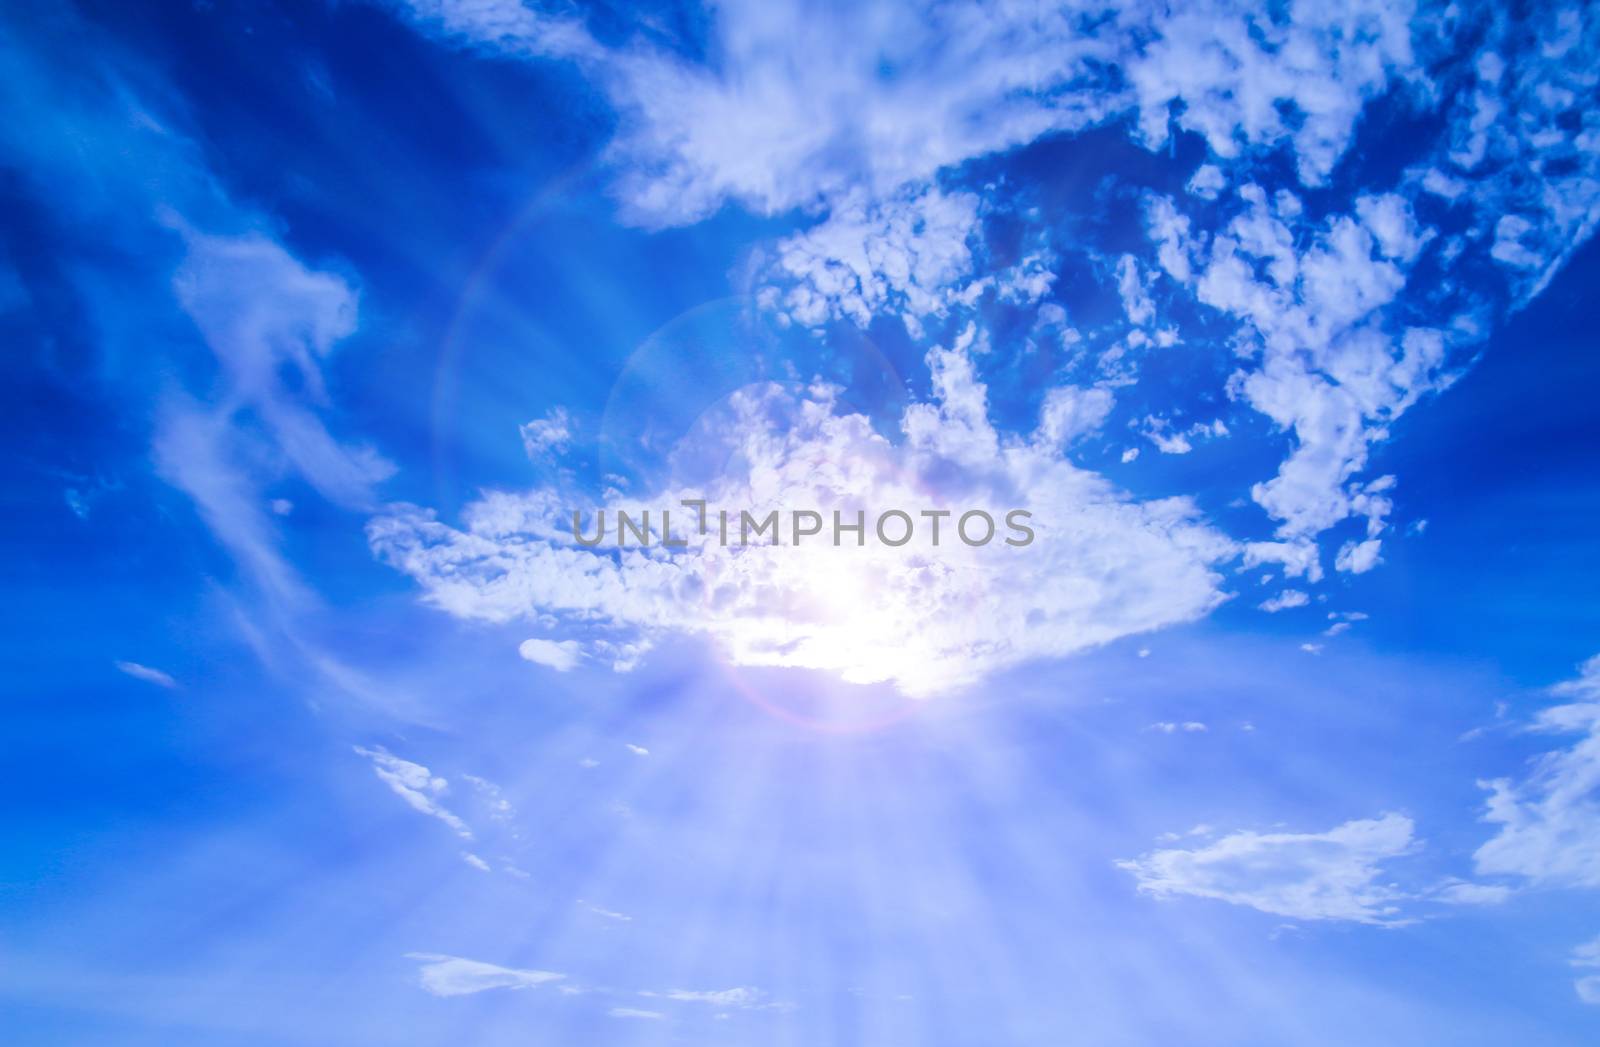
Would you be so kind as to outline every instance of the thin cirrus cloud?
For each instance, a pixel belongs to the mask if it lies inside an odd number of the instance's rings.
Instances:
[[[136,662],[119,660],[114,663],[115,667],[121,672],[133,678],[168,689],[175,689],[178,685],[176,680],[169,674],[159,669],[153,668]]]
[[[511,968],[451,955],[428,953],[409,953],[407,958],[419,961],[418,982],[424,990],[435,996],[447,997],[469,995],[493,989],[526,990],[565,980],[566,974],[541,970]]]

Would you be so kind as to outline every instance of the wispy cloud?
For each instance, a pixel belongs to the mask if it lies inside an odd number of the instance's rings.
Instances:
[[[1600,807],[1595,798],[1596,785],[1600,782],[1600,658],[1599,654],[1585,663],[1578,677],[1551,689],[1556,696],[1578,699],[1540,711],[1531,728],[1537,732],[1578,736],[1570,746],[1541,755],[1522,778],[1499,778],[1479,783],[1490,793],[1483,819],[1499,827],[1497,834],[1475,852],[1474,861],[1479,874],[1518,876],[1535,885],[1600,888]]]
[[[408,958],[420,961],[419,977],[421,988],[434,995],[445,997],[467,995],[494,989],[529,989],[564,980],[566,975],[550,971],[510,968],[450,955],[426,953],[408,953]]]
[[[169,689],[175,689],[178,685],[176,680],[169,674],[161,670],[130,661],[117,661],[113,664],[118,670],[131,677]]]
[[[413,809],[442,821],[464,839],[471,839],[473,834],[464,821],[439,802],[449,789],[447,779],[433,775],[427,767],[395,756],[382,747],[367,748],[356,746],[353,751],[371,761],[376,776]]]
[[[1140,890],[1162,898],[1183,895],[1215,899],[1277,915],[1308,920],[1340,920],[1371,924],[1405,923],[1399,904],[1408,895],[1380,881],[1383,864],[1408,853],[1414,846],[1412,821],[1399,814],[1386,814],[1378,818],[1347,822],[1323,833],[1278,833],[1234,832],[1197,848],[1157,850],[1138,858],[1115,863],[1135,876]]]

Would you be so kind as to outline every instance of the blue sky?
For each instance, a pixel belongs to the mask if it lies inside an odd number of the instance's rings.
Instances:
[[[1349,4],[527,5],[511,0],[16,6],[0,18],[0,329],[4,334],[8,580],[0,902],[0,1014],[17,1043],[1583,1044],[1600,1031],[1600,443],[1592,233],[1600,212],[1600,20],[1583,5]],[[1033,513],[1028,546],[798,542],[617,549],[616,513],[679,509],[681,498],[751,512],[929,510]],[[610,518],[600,547],[573,541],[571,512]]]

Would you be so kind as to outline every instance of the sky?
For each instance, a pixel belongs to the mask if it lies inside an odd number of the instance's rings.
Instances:
[[[138,4],[20,2],[0,13],[0,389],[5,415],[5,697],[0,710],[0,1021],[17,1044],[88,1044],[1590,1044],[1600,1037],[1600,309],[1589,290],[1600,282],[1600,13],[1585,4],[1353,3],[540,3],[518,0],[333,0]],[[722,540],[718,513],[778,518],[775,534]]]

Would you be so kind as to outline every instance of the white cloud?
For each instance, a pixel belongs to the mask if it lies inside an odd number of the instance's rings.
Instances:
[[[1503,903],[1514,893],[1511,888],[1501,885],[1477,883],[1456,879],[1452,879],[1431,892],[1428,897],[1432,900],[1455,905],[1495,905]]]
[[[131,661],[117,661],[113,664],[118,670],[131,677],[169,689],[175,689],[178,685],[176,680],[166,672]]]
[[[1545,4],[1520,17],[1494,7],[1475,29],[1483,34],[1475,62],[1464,64],[1471,88],[1456,93],[1446,137],[1433,148],[1432,155],[1409,174],[1424,190],[1442,195],[1468,208],[1478,230],[1491,233],[1489,256],[1502,265],[1515,302],[1522,304],[1537,295],[1577,248],[1588,240],[1600,218],[1600,132],[1587,101],[1599,82],[1592,59],[1600,42],[1600,21],[1586,4]]]
[[[577,666],[581,659],[581,645],[574,641],[554,641],[538,638],[530,638],[520,644],[518,650],[520,656],[527,661],[547,667],[559,672],[567,672]]]
[[[642,991],[640,995],[647,998],[663,999],[678,1002],[701,1003],[720,1009],[763,1010],[786,1010],[789,1006],[769,1001],[767,994],[759,989],[748,987],[737,987],[723,990],[695,991],[678,989],[663,991]]]
[[[1053,449],[1063,449],[1079,439],[1098,430],[1109,415],[1113,406],[1113,397],[1110,390],[1103,387],[1085,388],[1063,384],[1048,390],[1043,403],[1036,439]]]
[[[1158,23],[1159,33],[1126,68],[1140,107],[1139,130],[1150,147],[1163,146],[1169,135],[1169,122],[1203,135],[1215,156],[1232,159],[1248,147],[1292,143],[1301,179],[1308,185],[1322,184],[1347,146],[1365,101],[1383,92],[1392,81],[1419,75],[1411,50],[1410,4],[1369,0],[1350,4],[1296,3],[1269,13],[1255,6],[1222,2],[1179,6]],[[1175,100],[1184,104],[1175,118],[1169,110]],[[1300,115],[1297,122],[1285,118],[1290,106]]]
[[[1203,199],[1214,200],[1226,185],[1226,177],[1218,166],[1208,163],[1200,166],[1186,185],[1186,191]]]
[[[874,203],[857,194],[837,205],[826,220],[779,243],[767,272],[766,300],[803,325],[817,327],[832,319],[848,319],[865,329],[876,316],[900,314],[914,334],[920,331],[919,318],[945,315],[953,302],[972,294],[973,242],[980,229],[978,197],[969,193],[944,193],[936,187],[916,187]]]
[[[214,352],[228,382],[229,395],[221,399],[220,418],[247,408],[266,425],[279,452],[307,482],[333,503],[360,509],[372,505],[372,486],[393,473],[394,467],[368,448],[342,446],[328,432],[311,407],[327,403],[319,361],[356,328],[357,298],[343,277],[307,268],[276,242],[258,234],[211,237],[173,219],[188,247],[187,253],[173,280],[175,295]]]
[[[579,899],[577,905],[590,913],[618,922],[632,922],[632,917],[623,913],[606,909],[583,900]]]
[[[463,851],[461,854],[462,859],[470,866],[482,872],[490,872],[491,868],[482,858],[470,852]]]
[[[617,55],[601,78],[623,118],[611,155],[621,170],[619,189],[627,211],[636,221],[671,224],[697,220],[732,198],[759,212],[777,212],[864,186],[875,197],[967,159],[1026,143],[1047,132],[1084,127],[1108,116],[1118,102],[1097,62],[1111,56],[1114,25],[1068,8],[949,5],[923,11],[899,6],[837,7],[821,18],[803,3],[766,2],[721,4],[716,10],[719,63],[714,70],[661,54],[635,50]]]
[[[1163,418],[1151,416],[1145,419],[1141,431],[1162,453],[1178,455],[1190,453],[1193,449],[1193,440],[1226,437],[1230,431],[1220,419],[1207,423],[1196,423],[1183,430],[1174,430],[1170,422]]]
[[[470,45],[490,47],[517,54],[572,58],[599,58],[602,51],[579,21],[538,12],[520,0],[390,0],[426,28]]]
[[[679,224],[700,219],[731,198],[758,212],[778,212],[865,185],[877,196],[965,159],[1022,144],[1050,131],[1083,127],[1105,117],[1117,104],[1101,62],[1113,54],[1106,40],[1117,28],[1089,11],[954,5],[924,12],[899,7],[836,8],[824,19],[801,3],[720,4],[713,13],[718,59],[714,66],[696,64],[639,37],[613,48],[600,44],[575,20],[536,13],[509,0],[413,0],[400,6],[423,28],[458,43],[514,56],[572,59],[605,91],[621,117],[610,153],[625,211],[644,224]]]
[[[572,438],[571,420],[565,408],[558,406],[548,411],[545,416],[518,426],[526,456],[533,462],[547,462],[566,451]]]
[[[1323,576],[1314,541],[1344,519],[1364,519],[1367,533],[1334,555],[1336,570],[1358,573],[1374,568],[1392,507],[1386,482],[1361,475],[1396,419],[1422,398],[1445,387],[1498,308],[1458,277],[1498,268],[1515,304],[1534,296],[1600,222],[1600,128],[1583,105],[1598,85],[1590,56],[1600,49],[1600,21],[1587,9],[1549,4],[1523,18],[1487,8],[1444,19],[1407,3],[1287,4],[1269,10],[1225,0],[1190,5],[945,5],[928,14],[881,4],[818,17],[803,4],[736,2],[717,5],[705,30],[717,42],[715,61],[700,63],[662,40],[668,29],[615,26],[603,45],[575,19],[537,13],[507,0],[419,0],[403,7],[428,30],[494,53],[574,61],[618,109],[617,136],[608,153],[626,217],[651,226],[697,221],[731,200],[764,214],[803,208],[817,223],[771,248],[753,278],[763,303],[801,325],[895,317],[917,338],[927,317],[947,318],[988,294],[1028,301],[1048,291],[1058,262],[1045,245],[1005,273],[988,272],[983,226],[1001,192],[963,189],[958,164],[1050,135],[1134,115],[1133,134],[1149,148],[1164,147],[1177,127],[1203,136],[1209,151],[1181,198],[1146,199],[1147,253],[1105,255],[1132,331],[1101,359],[1105,377],[1131,381],[1130,355],[1143,346],[1199,342],[1174,328],[1151,332],[1160,273],[1236,326],[1230,396],[1270,419],[1290,444],[1276,472],[1250,491],[1274,523],[1279,543],[1251,543],[1257,554],[1292,556],[1310,585]],[[1308,209],[1293,186],[1270,193],[1250,180],[1270,153],[1291,161],[1305,187],[1326,187],[1369,102],[1383,96],[1439,112],[1446,129],[1405,174]],[[600,615],[650,635],[680,595],[642,592],[671,577],[690,588],[705,578],[673,563],[629,564],[594,585],[628,597]],[[1047,443],[1092,431],[1100,404],[1066,393],[1047,401],[1039,437]],[[877,675],[802,635],[793,664],[830,668],[863,680]],[[1143,434],[1165,453],[1187,453],[1204,433],[1151,427]],[[1444,209],[1464,231],[1444,237],[1421,220]],[[728,623],[692,621],[686,629],[728,644]],[[734,640],[741,660],[780,659]],[[1441,319],[1437,328],[1415,326],[1422,309]],[[637,663],[639,651],[613,659],[620,669]]]
[[[1483,875],[1514,875],[1541,886],[1600,887],[1600,655],[1586,662],[1579,677],[1552,690],[1557,695],[1575,697],[1577,701],[1547,708],[1535,719],[1534,730],[1579,736],[1569,747],[1541,755],[1521,779],[1503,778],[1480,783],[1490,794],[1483,819],[1500,827],[1497,835],[1474,852],[1476,870]]]
[[[1138,326],[1148,323],[1154,316],[1154,304],[1150,298],[1137,261],[1132,255],[1123,254],[1117,262],[1117,287],[1127,319],[1132,324]]]
[[[505,796],[498,785],[481,777],[470,774],[462,774],[462,779],[472,785],[491,818],[497,821],[508,821],[516,815],[515,808]]]
[[[170,395],[159,411],[153,450],[159,476],[190,496],[203,520],[265,598],[274,625],[287,634],[294,648],[334,679],[352,679],[336,662],[296,636],[289,616],[314,605],[315,599],[279,550],[276,526],[264,510],[263,486],[286,471],[298,476],[331,502],[353,510],[371,507],[375,485],[390,475],[394,467],[369,447],[340,443],[327,429],[320,415],[328,408],[320,362],[356,327],[357,294],[341,276],[306,267],[278,243],[258,233],[219,237],[200,232],[170,213],[166,221],[182,236],[187,251],[173,278],[173,292],[214,356],[221,375],[219,392],[205,406],[181,394]]]
[[[1585,969],[1600,968],[1600,936],[1590,941],[1574,948],[1569,962],[1574,968]],[[1574,990],[1581,1001],[1587,1004],[1600,1005],[1600,974],[1584,974],[1574,980]]]
[[[1287,589],[1277,595],[1264,601],[1259,605],[1260,609],[1269,613],[1275,613],[1283,610],[1305,606],[1309,603],[1310,597],[1304,592],[1299,590]]]
[[[649,749],[632,743],[625,743],[625,747],[635,756],[644,757],[649,755]]]
[[[1317,583],[1323,576],[1318,549],[1314,542],[1304,539],[1286,542],[1246,542],[1243,548],[1242,568],[1247,570],[1269,562],[1282,565],[1286,576],[1296,578],[1304,576],[1309,583]]]
[[[421,988],[436,996],[447,997],[473,994],[487,990],[505,988],[522,990],[565,979],[566,975],[549,971],[509,968],[455,956],[427,953],[408,953],[407,958],[421,961],[419,976]]]
[[[733,463],[709,482],[610,505],[609,510],[677,507],[680,497],[705,498],[715,508],[840,510],[848,521],[860,512],[988,509],[1001,536],[1011,508],[1031,510],[1035,541],[1020,549],[996,540],[976,549],[954,539],[955,518],[945,518],[940,547],[834,546],[827,539],[721,548],[715,523],[683,553],[609,547],[587,550],[573,543],[566,500],[553,491],[490,495],[467,509],[466,530],[452,529],[416,507],[394,506],[368,525],[372,548],[381,558],[416,578],[432,604],[460,617],[500,622],[546,614],[628,630],[644,640],[671,632],[706,635],[736,664],[825,669],[857,684],[890,681],[910,695],[958,689],[997,669],[1032,658],[1058,656],[1202,616],[1224,599],[1212,565],[1235,554],[1234,543],[1204,524],[1188,499],[1134,500],[1041,443],[1004,442],[988,421],[985,388],[973,375],[969,336],[954,347],[928,353],[936,399],[906,408],[898,446],[877,433],[864,416],[837,412],[833,389],[816,385],[800,396],[776,386],[747,387],[706,418],[673,460]]]
[[[609,1009],[608,1014],[613,1017],[628,1019],[659,1020],[665,1017],[662,1013],[648,1010],[620,1006]]]
[[[1360,542],[1350,541],[1343,545],[1336,557],[1335,568],[1340,571],[1359,574],[1367,572],[1381,562],[1379,555],[1382,542],[1378,539],[1370,539]]]
[[[1158,5],[945,5],[926,12],[896,5],[831,9],[827,18],[796,2],[727,3],[715,8],[716,65],[698,65],[637,37],[620,47],[602,46],[572,19],[534,13],[508,0],[414,0],[402,6],[420,25],[451,40],[512,55],[575,60],[606,93],[621,116],[610,154],[627,214],[649,225],[697,221],[730,199],[768,214],[863,189],[876,198],[970,159],[1033,141],[1046,133],[1081,129],[1136,109],[1138,135],[1151,149],[1165,145],[1173,102],[1183,103],[1175,123],[1203,135],[1217,158],[1234,158],[1247,149],[1293,148],[1303,181],[1320,185],[1347,146],[1363,105],[1394,82],[1421,76],[1410,51],[1409,6],[1295,4],[1274,16],[1225,2],[1170,10]],[[1199,193],[1211,192],[1212,175],[1197,175]]]
[[[1137,859],[1115,863],[1137,877],[1139,889],[1159,897],[1182,895],[1217,899],[1275,915],[1307,920],[1341,920],[1372,924],[1403,923],[1397,903],[1407,897],[1396,888],[1379,882],[1383,864],[1413,849],[1412,820],[1397,814],[1386,814],[1378,818],[1348,822],[1323,833],[1258,833],[1240,830],[1198,848],[1156,850]]]
[[[439,801],[448,791],[448,783],[446,779],[432,775],[427,767],[392,755],[381,746],[370,749],[357,746],[354,751],[372,762],[375,775],[416,811],[439,819],[463,838],[470,839],[473,835],[463,820],[442,805]]]

